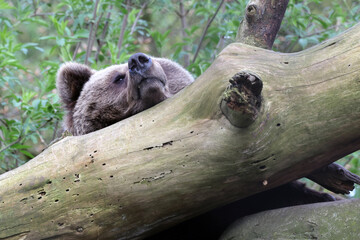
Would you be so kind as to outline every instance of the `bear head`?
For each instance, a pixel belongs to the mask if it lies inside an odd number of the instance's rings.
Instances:
[[[92,69],[85,65],[73,62],[66,63],[61,66],[57,74],[56,86],[61,100],[66,111],[64,127],[74,135],[82,135],[103,128],[144,110],[172,96],[193,81],[192,75],[178,64],[168,59],[151,57],[141,53],[137,53],[130,57],[127,64],[114,65],[98,71]]]

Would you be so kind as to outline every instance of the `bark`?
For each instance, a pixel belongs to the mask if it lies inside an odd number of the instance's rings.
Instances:
[[[360,177],[352,173],[343,167],[335,163],[334,163],[318,170],[317,170],[306,177],[310,179],[315,182],[316,182],[325,188],[336,193],[345,194],[349,194],[354,188],[354,184],[360,184]]]
[[[174,97],[146,111],[104,129],[82,136],[68,137],[46,149],[43,153],[24,165],[0,176],[0,238],[9,239],[36,239],[49,238],[82,239],[141,238],[211,209],[305,176],[343,156],[360,148],[360,45],[360,24],[343,34],[308,50],[291,54],[278,53],[241,44],[232,44],[225,48],[209,69],[191,85]],[[261,108],[254,122],[246,128],[234,127],[222,113],[220,103],[231,78],[238,73],[245,71],[254,72],[263,83]]]
[[[360,239],[360,230],[359,226],[360,222],[359,216],[360,206],[360,199],[356,200],[348,200],[323,203],[319,203],[279,209],[264,212],[246,217],[234,223],[223,235],[220,239],[223,240],[258,239],[348,239]]]
[[[237,35],[237,42],[248,44],[254,46],[271,49],[277,33],[279,30],[289,0],[265,0],[250,0],[246,8],[245,16],[240,25]]]

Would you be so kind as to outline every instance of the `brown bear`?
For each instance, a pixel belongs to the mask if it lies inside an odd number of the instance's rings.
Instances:
[[[154,58],[142,53],[136,53],[130,57],[127,64],[114,65],[98,71],[92,69],[85,65],[73,62],[63,64],[59,70],[57,76],[57,89],[66,112],[64,124],[65,129],[75,135],[82,135],[103,128],[142,111],[172,96],[194,81],[190,73],[183,68],[178,64],[168,59],[162,58]]]

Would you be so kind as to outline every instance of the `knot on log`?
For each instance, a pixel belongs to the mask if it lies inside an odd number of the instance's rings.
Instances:
[[[248,22],[255,21],[261,18],[262,17],[262,13],[256,4],[249,4],[246,9],[246,18]]]
[[[229,80],[230,84],[226,89],[223,94],[222,99],[220,106],[222,113],[226,116],[230,123],[236,127],[244,128],[247,127],[255,121],[258,115],[261,105],[262,100],[261,93],[263,85],[259,77],[252,73],[246,72],[240,72],[236,74]]]

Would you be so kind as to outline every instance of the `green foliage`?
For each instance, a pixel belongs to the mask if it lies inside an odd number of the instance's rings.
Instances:
[[[30,22],[23,8],[0,2],[0,8],[20,12],[23,14],[18,19],[11,18],[1,14],[0,19],[0,127],[0,172],[4,172],[24,163],[28,159],[33,157],[37,152],[30,150],[32,145],[36,145],[42,137],[43,132],[51,129],[53,124],[59,122],[62,117],[62,112],[60,111],[57,94],[51,92],[54,88],[55,75],[58,67],[58,63],[54,64],[50,62],[43,62],[37,69],[40,73],[35,73],[22,61],[32,49],[40,54],[45,50],[39,46],[39,43],[29,42],[20,42],[19,37],[20,33],[19,26]]]
[[[47,146],[61,129],[60,124],[63,115],[55,89],[56,72],[60,64],[66,61],[88,62],[95,69],[118,63],[126,62],[131,54],[137,52],[144,52],[151,55],[171,58],[187,67],[194,76],[198,76],[205,71],[220,51],[228,44],[234,41],[247,1],[226,1],[205,34],[204,29],[219,6],[220,1],[204,0],[206,1],[184,0],[184,17],[180,12],[180,1],[161,0],[157,1],[123,0],[100,0],[96,10],[94,0],[56,0],[52,1],[28,0],[0,0],[0,174],[22,164],[36,155]],[[313,0],[302,1],[291,0],[274,46],[275,50],[286,52],[298,51],[311,46],[331,37],[350,27],[360,20],[360,7],[359,0],[329,0],[325,1]],[[352,171],[359,174],[359,151],[343,159],[344,165]],[[194,60],[194,55],[204,34],[204,39],[198,56]],[[181,23],[182,16],[187,25],[184,29]],[[355,193],[360,195],[360,190]]]
[[[359,0],[352,1],[344,0],[330,0],[326,1],[314,0],[301,1],[295,0],[290,0],[278,38],[275,42],[274,47],[276,50],[284,52],[293,52],[302,50],[332,37],[352,26],[360,20],[360,4]]]

